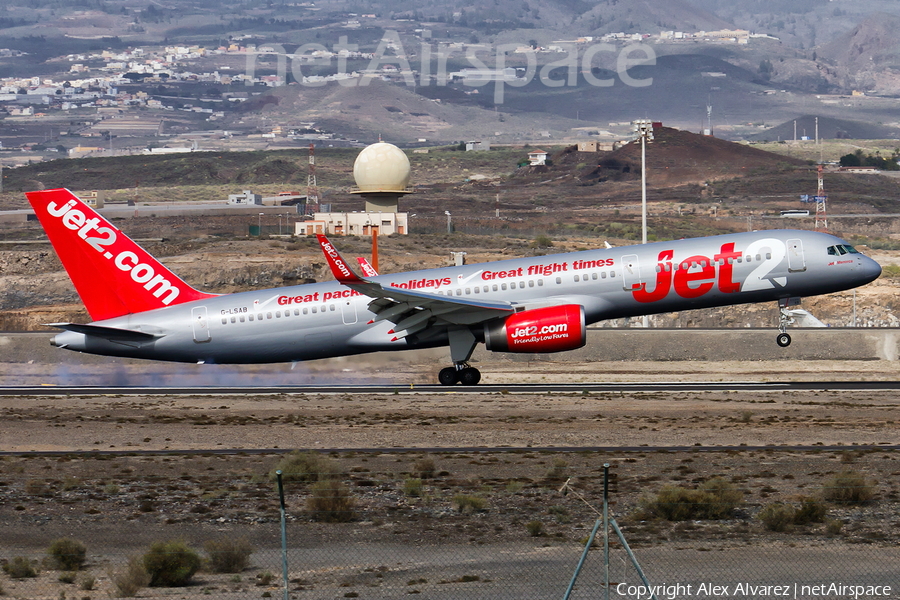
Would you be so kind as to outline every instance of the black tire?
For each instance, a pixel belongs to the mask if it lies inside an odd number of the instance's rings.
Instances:
[[[459,376],[457,371],[455,367],[448,367],[443,369],[439,372],[438,379],[441,384],[446,386],[455,385],[459,380]]]
[[[481,378],[481,374],[479,370],[475,368],[469,367],[461,370],[458,375],[460,383],[465,386],[473,386],[478,384]]]
[[[780,333],[776,338],[776,343],[781,347],[788,347],[791,343],[791,336],[786,333]]]

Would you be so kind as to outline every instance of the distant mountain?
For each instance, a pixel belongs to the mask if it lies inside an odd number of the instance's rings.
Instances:
[[[870,16],[848,32],[832,42],[817,49],[818,56],[834,64],[847,73],[847,86],[859,89],[874,89],[881,92],[896,93],[900,88],[900,78],[897,73],[900,68],[900,38],[897,33],[900,29],[900,15],[880,13]]]
[[[818,120],[819,139],[900,139],[900,129],[869,122],[824,117],[820,116]],[[785,141],[794,139],[794,124],[796,121],[796,131],[797,139],[807,136],[811,139],[815,139],[816,123],[816,117],[812,115],[804,115],[794,119],[787,121],[756,135],[748,136],[748,139],[758,141]]]
[[[691,31],[733,29],[733,24],[684,0],[668,0],[663,3],[646,0],[600,0],[590,9],[575,19],[571,24],[578,30],[586,30],[590,33],[599,34],[618,32],[632,33],[636,32],[653,33],[670,30],[683,31]]]
[[[758,33],[765,33],[776,37],[789,46],[808,50],[831,42],[871,15],[880,12],[900,15],[900,5],[894,0],[855,0],[851,2],[840,2],[828,0],[743,0],[739,3],[732,0],[689,0],[696,6],[732,23],[738,27]]]

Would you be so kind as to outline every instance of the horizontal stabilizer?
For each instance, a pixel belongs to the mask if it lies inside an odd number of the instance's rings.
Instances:
[[[162,334],[155,334],[137,331],[86,324],[64,323],[51,323],[46,325],[61,329],[118,342],[147,342],[162,337]]]

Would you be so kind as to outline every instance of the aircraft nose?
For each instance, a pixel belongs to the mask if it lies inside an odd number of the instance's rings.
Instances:
[[[882,266],[874,260],[868,257],[864,256],[861,265],[864,278],[867,283],[875,280],[882,274]]]

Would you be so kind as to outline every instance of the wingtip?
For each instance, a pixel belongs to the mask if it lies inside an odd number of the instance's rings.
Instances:
[[[343,284],[359,284],[366,282],[356,274],[334,246],[324,234],[316,234],[318,241],[335,279]]]

